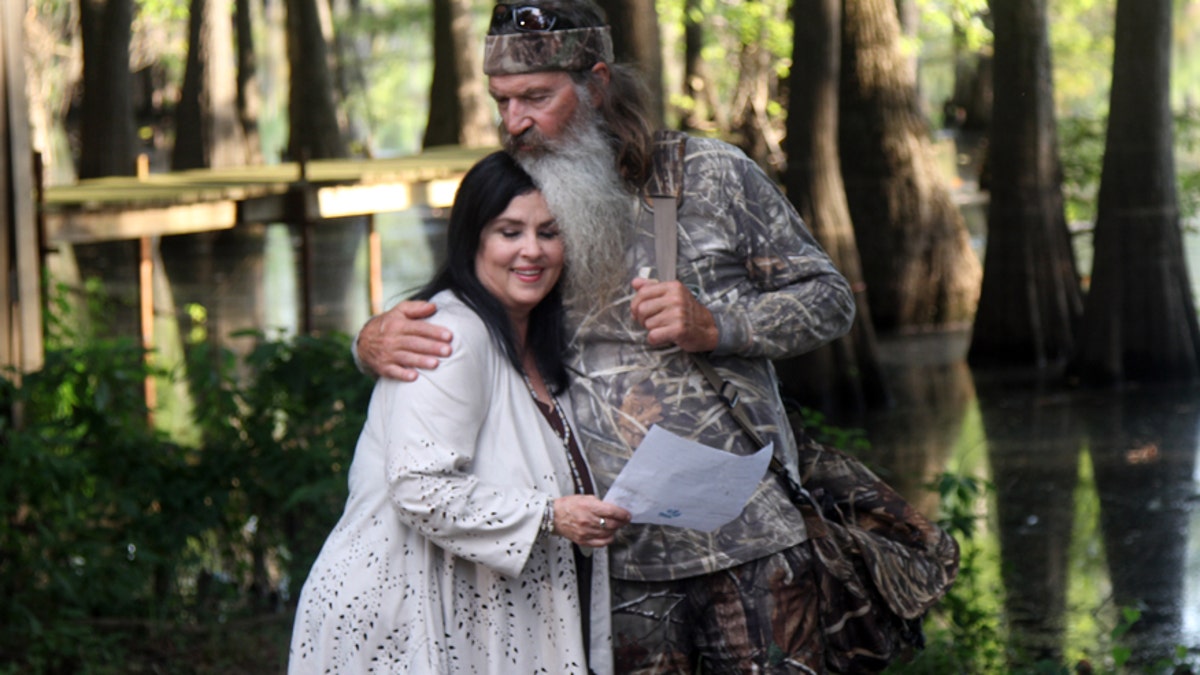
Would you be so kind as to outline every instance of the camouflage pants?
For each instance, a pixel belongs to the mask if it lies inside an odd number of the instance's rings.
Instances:
[[[807,542],[767,557],[707,575],[659,583],[612,579],[613,637],[616,672],[623,675],[768,673],[773,674],[824,673],[824,643],[819,619],[811,543]]]

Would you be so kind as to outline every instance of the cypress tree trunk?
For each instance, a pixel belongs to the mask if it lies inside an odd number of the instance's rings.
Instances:
[[[1092,281],[1085,305],[1080,351],[1071,371],[1082,380],[1097,383],[1131,380],[1195,379],[1200,373],[1200,331],[1184,253],[1178,206],[1173,149],[1173,122],[1169,105],[1172,0],[1119,0],[1117,6],[1110,113],[1098,200]]]
[[[972,320],[979,291],[980,265],[971,247],[962,216],[952,202],[945,177],[939,174],[926,124],[920,112],[916,89],[900,47],[900,28],[893,0],[844,0],[839,142],[845,184],[863,267],[863,274],[871,295],[875,327],[881,332],[961,325]]]
[[[609,24],[613,29],[612,34],[615,59],[619,62],[630,62],[642,71],[649,91],[648,111],[652,128],[660,128],[664,125],[663,72],[662,49],[657,11],[653,0],[598,0],[598,4],[605,10]]]
[[[434,68],[431,86],[429,117],[422,145],[426,148],[441,145],[465,145],[475,147],[494,145],[499,142],[491,103],[487,96],[482,73],[482,60],[480,54],[480,36],[474,31],[469,0],[433,0],[434,38]]]
[[[176,116],[176,138],[172,160],[172,169],[213,168],[245,165],[247,161],[246,140],[237,110],[237,74],[230,0],[192,0],[190,6],[189,31],[189,46],[184,83]]]
[[[258,128],[258,120],[261,110],[261,93],[259,87],[257,60],[254,49],[252,8],[250,0],[235,0],[236,53],[237,65],[237,109],[246,148],[246,162],[251,165],[261,164],[263,160],[260,134]]]
[[[83,94],[80,113],[81,125],[81,153],[78,171],[80,179],[117,175],[133,175],[136,170],[136,139],[133,110],[132,79],[129,64],[129,52],[133,14],[132,0],[80,0],[80,28],[83,39]]]
[[[794,23],[793,68],[789,82],[789,106],[787,144],[788,167],[784,177],[788,196],[823,247],[856,291],[857,315],[849,334],[809,354],[775,363],[784,394],[835,418],[846,418],[886,404],[889,399],[880,366],[873,326],[842,178],[837,143],[841,0],[793,0],[792,10]]]
[[[990,150],[991,182],[984,277],[969,356],[972,365],[997,364],[1044,366],[1064,364],[1074,351],[1074,331],[1082,310],[1082,298],[1064,214],[1055,120],[1045,0],[1016,0],[993,3],[995,46],[995,98]]]
[[[289,132],[288,153],[292,160],[346,157],[347,153],[346,143],[339,125],[335,109],[335,94],[328,54],[328,46],[319,3],[324,0],[287,0],[288,56],[290,67],[289,106]]]

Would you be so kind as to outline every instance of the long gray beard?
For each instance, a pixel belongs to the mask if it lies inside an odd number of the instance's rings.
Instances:
[[[518,153],[515,158],[540,188],[565,237],[567,264],[564,298],[569,305],[586,310],[612,299],[617,292],[622,290],[628,277],[625,255],[630,237],[634,200],[616,171],[614,150],[593,113],[581,105],[582,116],[578,116],[557,142],[547,143],[543,153]]]

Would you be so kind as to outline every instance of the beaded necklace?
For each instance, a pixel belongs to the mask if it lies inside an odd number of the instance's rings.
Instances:
[[[550,406],[553,410],[557,419],[563,430],[561,434],[554,425],[550,424],[552,430],[563,445],[576,489],[577,494],[585,494],[585,483],[575,460],[571,448],[573,436],[571,428],[556,398],[552,394]],[[530,379],[526,373],[524,379],[531,396],[539,406],[539,410],[544,403],[539,399]]]

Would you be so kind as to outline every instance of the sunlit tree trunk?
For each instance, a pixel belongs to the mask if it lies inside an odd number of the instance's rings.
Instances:
[[[982,287],[969,356],[971,364],[1062,365],[1074,352],[1076,324],[1082,312],[1082,297],[1064,213],[1054,109],[1052,74],[1045,0],[1012,0],[992,3],[995,41],[995,108],[989,157],[991,176],[987,242]]]
[[[498,137],[493,104],[487,97],[480,54],[480,35],[473,29],[472,4],[469,0],[433,0],[434,38],[434,67],[430,97],[429,117],[422,145],[427,148],[439,145],[462,145],[478,147],[498,144]]]
[[[845,184],[876,327],[881,332],[961,325],[972,319],[979,290],[980,268],[961,215],[951,199],[946,179],[937,169],[926,123],[919,109],[916,89],[900,49],[900,29],[893,0],[844,0],[839,142]]]
[[[902,37],[905,42],[909,47],[903,50],[910,77],[916,82],[919,69],[919,62],[920,50],[916,48],[917,42],[920,38],[920,29],[922,8],[918,6],[916,0],[895,0],[895,4]]]
[[[613,28],[612,34],[615,57],[618,62],[627,62],[636,65],[645,76],[650,95],[649,110],[652,127],[661,128],[664,122],[663,79],[662,49],[657,11],[653,0],[598,0],[598,4],[606,11],[609,23]]]
[[[1194,379],[1200,374],[1200,331],[1182,243],[1173,150],[1173,122],[1169,104],[1172,33],[1172,0],[1119,0],[1117,4],[1110,112],[1098,199],[1091,286],[1085,302],[1083,331],[1073,372],[1087,381]]]
[[[133,175],[136,169],[136,141],[129,55],[131,28],[134,12],[132,0],[80,0],[80,28],[83,39],[83,93],[80,113],[81,125],[80,158],[78,172],[80,179],[114,175]]]
[[[857,317],[848,335],[811,353],[776,363],[784,394],[840,420],[886,403],[888,396],[878,360],[878,352],[842,178],[837,145],[838,75],[840,60],[840,0],[793,0],[791,12],[794,20],[793,65],[789,82],[786,189],[788,196],[828,254],[856,291]]]
[[[172,169],[213,168],[245,165],[247,161],[246,139],[239,118],[237,103],[237,76],[230,0],[191,0],[189,23],[189,45],[184,82],[176,115],[175,145],[172,157]]]

